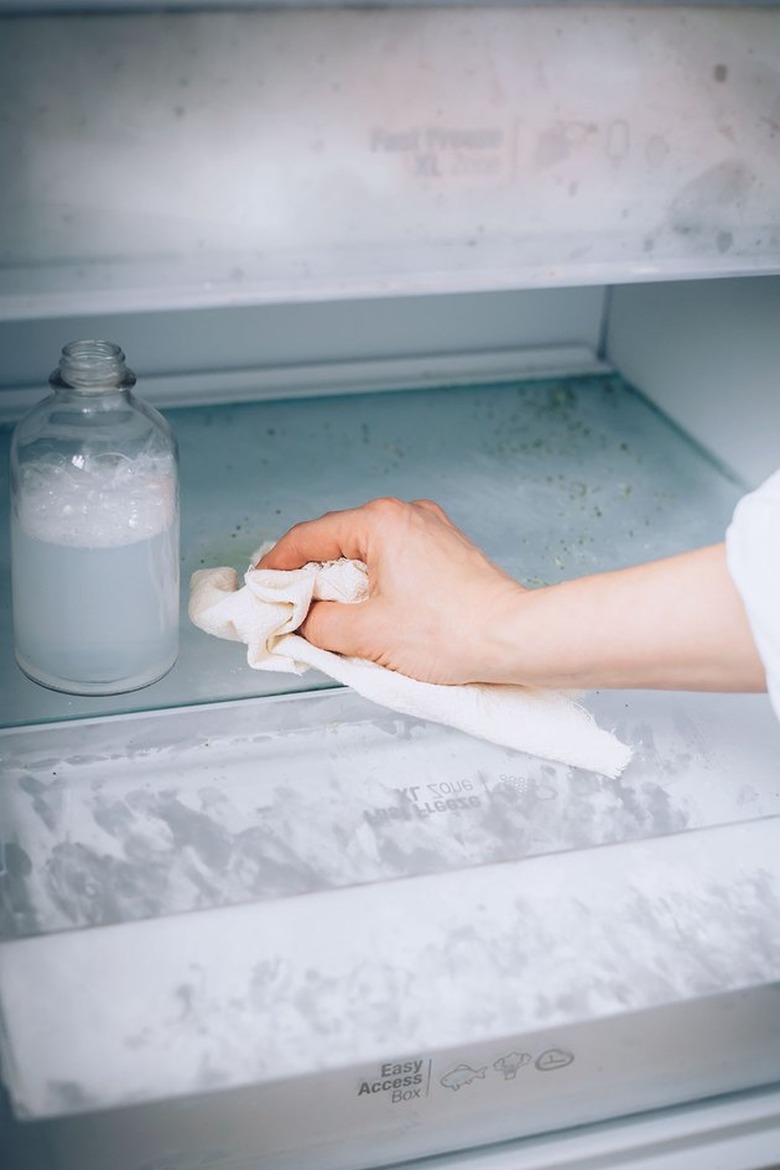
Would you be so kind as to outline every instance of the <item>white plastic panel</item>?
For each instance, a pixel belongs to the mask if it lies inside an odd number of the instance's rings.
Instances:
[[[592,368],[601,338],[606,289],[597,286],[441,296],[376,298],[354,300],[67,317],[0,322],[0,419],[16,418],[48,392],[47,380],[63,345],[76,337],[106,337],[120,342],[148,400],[162,406],[351,391],[424,384],[554,374],[562,369],[583,373]]]
[[[777,9],[579,6],[551,8],[168,12],[4,19],[0,37],[0,152],[16,164],[7,170],[0,195],[0,300],[6,317],[89,311],[582,283],[777,270],[780,265],[778,120],[780,19]]]
[[[616,288],[610,296],[608,358],[666,412],[748,482],[755,485],[780,466],[780,278],[678,283]]]
[[[403,766],[424,742],[445,741],[453,772],[465,773],[455,733],[431,731],[400,719],[374,718],[347,696],[297,700],[331,710],[296,733],[288,702],[252,709],[184,713],[84,725],[71,757],[59,764],[62,727],[6,736],[5,822],[32,863],[10,889],[15,906],[36,917],[38,934],[0,944],[0,986],[7,1082],[21,1116],[53,1116],[218,1092],[206,1131],[159,1116],[164,1138],[126,1118],[110,1164],[101,1158],[94,1170],[149,1170],[150,1157],[180,1146],[174,1167],[222,1166],[210,1150],[235,1143],[224,1170],[357,1170],[393,1153],[435,1152],[449,1131],[458,1144],[526,1134],[776,1080],[780,1074],[779,825],[770,751],[762,778],[752,766],[769,739],[746,733],[737,751],[756,785],[750,802],[739,763],[728,776],[730,751],[708,755],[701,733],[709,722],[685,724],[665,700],[671,742],[687,739],[688,756],[661,742],[655,763],[646,752],[621,783],[598,790],[589,774],[544,776],[548,789],[575,820],[577,803],[588,829],[560,853],[480,865],[499,835],[522,852],[520,823],[543,791],[515,755],[512,778],[480,766],[483,825],[466,864],[442,873],[436,867],[472,838],[458,809],[432,812],[405,842],[412,873],[397,868],[399,832],[361,814],[375,781],[391,806],[404,810]],[[198,895],[192,911],[159,918],[156,900],[171,855],[168,836],[179,851],[167,896],[179,894],[183,877]],[[421,1093],[394,1099],[385,1062],[414,1061]],[[660,824],[678,802],[725,825],[681,831]],[[357,739],[368,785],[331,783]],[[361,1157],[333,1158],[317,1147],[350,1134],[370,1139]],[[251,885],[252,900],[214,907],[228,872]],[[369,852],[389,874],[364,883],[355,864]],[[235,821],[239,803],[252,807],[253,778],[257,783],[252,819],[276,825]],[[334,878],[312,892],[305,886],[323,862]],[[590,849],[586,833],[597,825],[612,845]],[[235,1100],[224,1094],[263,1084],[272,1091]],[[626,821],[640,809],[646,822],[636,840]],[[391,747],[400,747],[400,775],[393,772]],[[124,844],[130,859],[123,870],[115,854]],[[516,780],[515,799],[507,800],[506,779]],[[245,738],[231,739],[237,716]]]
[[[140,11],[161,8],[161,0],[119,0],[0,0],[0,11],[27,13],[62,11],[66,12],[113,9]],[[555,7],[562,9],[587,5],[587,0],[427,0],[426,7],[444,7],[497,8],[510,6],[521,7]],[[340,4],[333,0],[229,0],[232,8],[272,8],[281,9],[358,7],[357,3]],[[165,0],[165,9],[216,9],[225,6],[225,0]],[[405,8],[418,6],[418,0],[359,0],[360,8]],[[772,7],[777,0],[731,0],[730,7]],[[679,0],[643,0],[645,7],[679,6]],[[686,7],[711,7],[713,0],[688,0]],[[624,0],[601,0],[602,6],[624,6]]]

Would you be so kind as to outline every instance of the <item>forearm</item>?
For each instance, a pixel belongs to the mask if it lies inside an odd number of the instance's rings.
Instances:
[[[294,569],[308,561],[347,557],[365,561],[369,574],[369,599],[355,606],[316,601],[300,630],[315,645],[349,656],[369,659],[415,678],[437,683],[496,682],[555,688],[637,688],[757,691],[766,689],[765,675],[739,594],[728,571],[723,544],[662,560],[533,590],[524,589],[488,560],[434,503],[380,500],[295,526],[260,563],[264,569]]]
[[[517,595],[501,632],[502,648],[496,652],[494,680],[546,687],[607,688],[612,687],[731,691],[764,691],[765,676],[740,598],[727,569],[723,544],[622,570],[581,578]]]

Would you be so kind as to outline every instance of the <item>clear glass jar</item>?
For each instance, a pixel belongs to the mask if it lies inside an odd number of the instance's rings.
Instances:
[[[17,663],[31,679],[53,689],[78,694],[114,694],[142,687],[160,679],[172,666],[178,654],[179,608],[179,503],[177,446],[170,427],[158,412],[131,394],[136,379],[119,347],[109,342],[88,340],[68,343],[50,380],[53,391],[16,426],[11,443],[11,551],[14,640]]]

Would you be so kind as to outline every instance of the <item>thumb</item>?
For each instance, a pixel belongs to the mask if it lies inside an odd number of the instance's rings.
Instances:
[[[366,651],[364,634],[365,620],[372,605],[371,600],[355,604],[327,601],[316,601],[311,604],[306,617],[297,632],[301,634],[316,647],[350,657],[371,657]]]

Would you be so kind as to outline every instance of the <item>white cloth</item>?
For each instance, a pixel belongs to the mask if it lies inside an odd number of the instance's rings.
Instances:
[[[756,490],[743,497],[738,503],[726,535],[727,563],[732,577],[742,598],[757,648],[765,669],[769,694],[775,712],[780,719],[780,471],[777,471]]]
[[[295,571],[259,570],[249,567],[241,587],[234,568],[198,570],[191,577],[189,611],[191,621],[207,633],[247,644],[249,665],[256,669],[300,673],[312,666],[365,697],[396,711],[454,727],[503,746],[613,777],[619,775],[631,757],[631,750],[610,733],[599,728],[589,712],[562,693],[507,685],[474,684],[454,686],[426,684],[365,660],[342,656],[316,648],[294,632],[302,623],[313,599],[357,603],[367,598],[367,573],[363,563],[343,559],[325,563],[310,563]],[[252,563],[265,551],[259,550]]]

